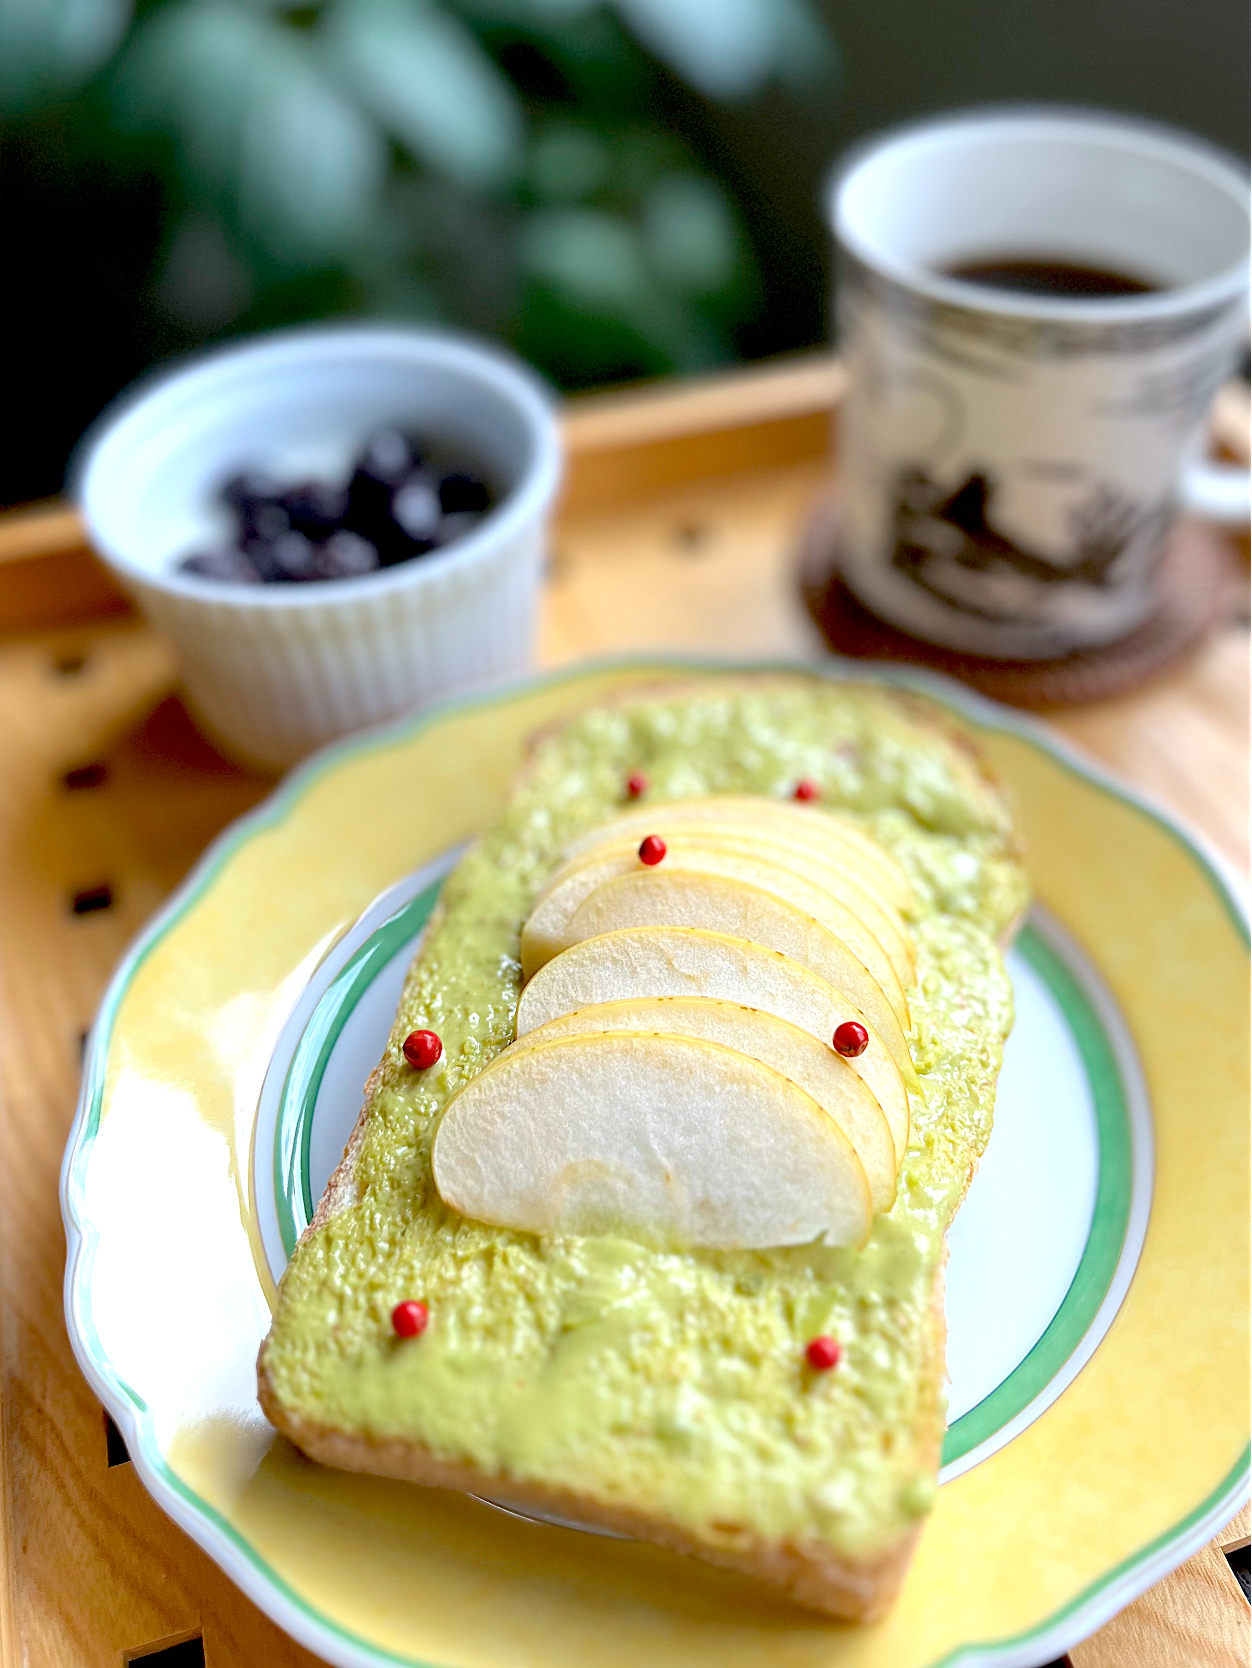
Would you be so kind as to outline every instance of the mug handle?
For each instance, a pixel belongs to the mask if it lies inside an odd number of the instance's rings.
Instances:
[[[1183,507],[1189,513],[1216,523],[1235,527],[1249,525],[1252,494],[1252,477],[1246,464],[1217,463],[1207,459],[1197,459],[1184,473],[1180,494]],[[1215,436],[1237,455],[1247,456],[1249,424],[1247,409],[1247,385],[1235,379],[1223,387],[1216,397],[1211,427]]]

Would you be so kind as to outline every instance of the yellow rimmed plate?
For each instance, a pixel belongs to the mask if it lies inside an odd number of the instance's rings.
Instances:
[[[973,726],[1016,799],[1041,907],[1014,966],[1031,1052],[1017,1073],[1036,1093],[1033,1160],[996,1175],[953,1230],[954,1266],[965,1236],[1029,1217],[1048,1255],[1018,1302],[968,1281],[953,1293],[954,1409],[939,1500],[898,1606],[872,1628],[833,1625],[746,1590],[743,1583],[642,1547],[514,1519],[470,1499],[322,1469],[273,1437],[255,1405],[253,1369],[283,1258],[340,1136],[327,1083],[352,1081],[391,999],[385,969],[402,966],[441,860],[494,813],[533,730],[622,686],[676,672],[780,670],[673,660],[593,665],[442,707],[321,754],[219,841],[126,958],[100,1010],[63,1173],[68,1327],[82,1368],[119,1425],[148,1489],[263,1609],[332,1663],[456,1668],[622,1668],[639,1663],[728,1668],[927,1668],[963,1662],[1029,1668],[1066,1648],[1205,1541],[1236,1509],[1247,1490],[1248,1326],[1247,932],[1221,867],[1171,821],[1069,754],[1044,729],[949,685],[891,668],[868,675],[929,690]],[[1004,1129],[1027,1118],[1010,1079]],[[866,676],[825,662],[822,674]]]

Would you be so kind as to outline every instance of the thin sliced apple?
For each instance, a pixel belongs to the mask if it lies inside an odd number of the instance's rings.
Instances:
[[[876,946],[886,955],[903,989],[916,977],[913,944],[894,909],[873,899],[852,876],[802,848],[741,832],[737,834],[691,825],[674,834],[659,828],[667,843],[666,868],[700,869],[737,875],[787,898],[822,919],[820,907],[811,895],[807,903],[793,886],[780,886],[778,870],[820,890],[833,904],[844,922],[849,910]],[[542,891],[521,936],[523,978],[567,944],[566,929],[575,908],[596,885],[639,868],[638,843],[633,834],[596,845],[562,867]],[[858,944],[837,921],[829,922],[859,955]],[[860,957],[874,973],[873,949]]]
[[[888,851],[854,822],[820,805],[775,799],[768,796],[715,794],[671,801],[659,800],[635,806],[618,813],[612,822],[622,831],[645,826],[660,813],[685,822],[697,821],[727,828],[739,825],[759,826],[763,821],[798,838],[819,842],[827,849],[833,842],[857,853],[858,858],[883,876],[884,881],[900,895],[901,905],[907,900],[909,887],[906,875]],[[597,830],[583,836],[571,850],[592,840]]]
[[[908,1022],[907,1003],[893,971],[880,952],[872,973],[866,965],[859,942],[855,949],[831,924],[831,911],[823,921],[794,903],[736,877],[697,871],[669,871],[659,868],[625,875],[601,885],[582,902],[569,925],[571,942],[623,928],[670,925],[695,927],[743,938],[784,953],[847,994],[876,1027],[903,1070],[909,1055],[901,1027]]]
[[[879,875],[881,887],[896,907],[907,911],[911,902],[911,888],[902,868],[889,852],[857,825],[818,805],[751,795],[715,795],[643,805],[618,814],[611,822],[589,832],[567,850],[567,857],[593,844],[607,831],[648,833],[660,815],[674,826],[693,822],[723,827],[746,826],[754,829],[766,824],[792,837],[812,843],[821,853],[840,848]]]
[[[591,1005],[554,1019],[527,1034],[514,1048],[537,1046],[563,1036],[622,1031],[693,1037],[734,1049],[775,1069],[815,1099],[849,1139],[866,1172],[874,1212],[889,1210],[896,1193],[897,1176],[894,1140],[881,1106],[849,1061],[805,1030],[770,1013],[736,1003],[701,997],[653,997]]]
[[[600,887],[627,876],[635,876],[646,885],[678,873],[718,875],[753,886],[791,904],[838,935],[883,990],[902,1022],[907,1024],[908,1010],[903,985],[887,950],[849,904],[801,874],[757,855],[715,845],[693,848],[680,841],[665,856],[663,869],[641,866],[634,846],[601,860],[592,860],[575,871],[536,906],[523,928],[521,946],[523,977],[529,977],[545,961],[585,934],[574,930],[574,919],[585,901]]]
[[[881,867],[866,858],[862,850],[840,838],[832,839],[827,828],[767,815],[751,820],[746,817],[724,821],[681,814],[670,820],[666,804],[659,804],[649,817],[639,813],[616,819],[578,841],[548,885],[580,863],[602,852],[624,845],[637,846],[642,833],[657,832],[668,841],[679,836],[703,841],[734,842],[777,860],[797,860],[820,871],[828,878],[834,872],[854,884],[904,931],[900,917],[901,889],[890,883]]]
[[[886,882],[883,875],[854,848],[821,833],[765,817],[754,822],[742,821],[719,822],[697,817],[680,817],[671,822],[661,805],[650,819],[631,819],[638,824],[623,830],[616,822],[608,822],[597,837],[582,837],[548,885],[599,854],[625,847],[639,847],[640,831],[660,835],[668,845],[680,838],[746,847],[756,855],[821,873],[826,885],[836,876],[857,889],[894,923],[898,931],[904,931],[895,889]]]
[[[838,1024],[850,1019],[866,1024],[869,1039],[865,1053],[848,1062],[879,1101],[893,1136],[898,1171],[909,1137],[910,1113],[906,1088],[918,1085],[910,1059],[900,1066],[861,1009],[842,992],[787,956],[740,938],[699,929],[663,926],[616,931],[582,941],[547,963],[521,993],[515,1030],[519,1039],[551,1020],[590,1005],[650,997],[704,997],[744,1004],[787,1020],[829,1047]]]
[[[622,1032],[579,1035],[506,1051],[462,1088],[448,1103],[433,1144],[432,1168],[440,1196],[453,1210],[479,1221],[543,1235],[625,1232],[660,1244],[717,1249],[756,1249],[821,1241],[836,1245],[863,1245],[872,1224],[871,1198],[863,1167],[846,1136],[810,1095],[773,1068],[728,1048],[691,1038]]]

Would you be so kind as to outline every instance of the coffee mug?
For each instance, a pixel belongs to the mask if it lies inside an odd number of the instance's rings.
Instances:
[[[842,577],[863,605],[911,634],[958,650],[998,658],[1044,659],[1115,640],[1142,624],[1153,609],[1153,576],[1180,508],[1232,521],[1248,519],[1248,475],[1202,462],[1206,415],[1218,385],[1231,374],[1247,330],[1249,207],[1247,180],[1231,161],[1197,140],[1129,120],[1070,111],[987,112],[929,122],[889,137],[855,157],[833,182],[830,205],[837,244],[839,341],[849,378],[841,415]]]

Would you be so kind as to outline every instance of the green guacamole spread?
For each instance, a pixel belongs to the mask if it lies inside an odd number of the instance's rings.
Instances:
[[[444,1458],[666,1516],[713,1542],[749,1534],[818,1540],[853,1556],[887,1543],[930,1508],[944,1420],[930,1309],[945,1231],[986,1141],[1013,998],[996,941],[1025,908],[1026,885],[1006,809],[971,752],[924,703],[874,689],[796,678],[729,682],[592,709],[541,743],[506,809],[449,878],[401,1001],[356,1168],[357,1200],[301,1242],[285,1275],[264,1361],[274,1395],[288,1409],[335,1428],[415,1440]],[[464,1220],[443,1206],[432,1183],[428,1154],[441,1109],[453,1091],[514,1039],[520,925],[567,843],[622,808],[626,775],[645,773],[648,804],[720,791],[786,797],[802,776],[819,784],[823,804],[855,818],[898,858],[912,882],[918,982],[911,992],[911,1049],[921,1082],[897,1199],[860,1252],[810,1246],[763,1252],[665,1253],[619,1237],[541,1239]],[[442,1065],[420,1075],[404,1064],[399,1043],[415,1027],[436,1029],[446,1046]],[[415,1343],[392,1336],[391,1307],[412,1296],[429,1304],[431,1325]],[[836,1371],[816,1374],[804,1364],[804,1345],[818,1333],[835,1336],[844,1351]]]

